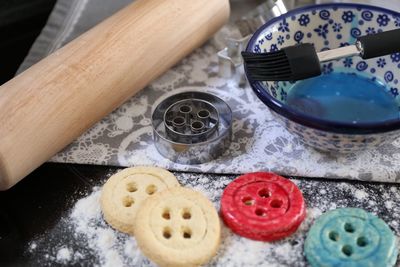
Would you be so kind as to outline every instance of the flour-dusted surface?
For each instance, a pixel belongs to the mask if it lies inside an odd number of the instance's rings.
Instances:
[[[400,189],[397,185],[362,183],[356,183],[292,179],[302,191],[308,206],[306,219],[296,234],[279,242],[271,243],[258,242],[239,237],[223,225],[222,234],[222,243],[218,254],[208,266],[263,266],[267,267],[280,266],[288,266],[293,267],[307,266],[303,254],[303,244],[308,230],[315,219],[322,213],[328,210],[343,207],[358,207],[363,208],[379,216],[386,221],[395,233],[400,237]],[[101,185],[104,181],[102,181],[85,196],[80,199],[76,199],[73,207],[67,215],[61,218],[55,226],[44,234],[33,239],[26,249],[26,254],[35,259],[34,263],[43,266],[63,265],[68,266],[96,265],[101,266],[155,266],[138,251],[134,238],[116,231],[109,227],[102,218],[99,201]],[[219,208],[220,197],[224,188],[235,176],[193,174],[188,173],[177,173],[176,175],[182,185],[195,189],[203,193]]]

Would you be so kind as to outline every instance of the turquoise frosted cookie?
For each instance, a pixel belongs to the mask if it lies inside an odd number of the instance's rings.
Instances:
[[[398,253],[396,237],[385,222],[379,218],[361,209],[355,208],[343,208],[327,212],[318,218],[308,233],[305,243],[305,255],[310,265],[314,267],[328,267],[332,266],[339,267],[390,267],[395,265]]]

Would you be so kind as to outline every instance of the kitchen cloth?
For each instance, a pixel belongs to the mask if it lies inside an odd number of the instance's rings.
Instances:
[[[330,155],[318,152],[302,144],[298,138],[285,130],[272,116],[268,109],[255,95],[250,87],[240,88],[235,81],[219,77],[218,70],[217,45],[211,41],[200,48],[109,115],[96,124],[84,134],[51,159],[54,162],[124,166],[141,165],[155,165],[178,171],[214,173],[243,173],[262,170],[275,172],[284,175],[310,177],[359,179],[367,181],[400,182],[400,139],[376,149],[347,155]],[[154,147],[152,139],[151,114],[154,107],[165,97],[184,91],[201,91],[215,94],[227,102],[232,109],[234,119],[232,144],[223,156],[213,161],[199,165],[180,165],[163,158]],[[20,72],[62,46],[131,1],[127,0],[59,0],[46,25],[20,68]],[[379,1],[380,6],[385,5]]]

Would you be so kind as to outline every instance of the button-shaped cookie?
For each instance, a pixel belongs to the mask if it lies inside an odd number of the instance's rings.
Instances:
[[[387,267],[394,266],[397,258],[398,250],[396,244],[396,238],[386,223],[379,218],[361,209],[355,208],[343,208],[327,212],[318,218],[313,225],[307,235],[305,243],[305,255],[310,265],[314,267],[318,266],[353,267]]]
[[[263,241],[275,241],[286,237],[294,233],[304,219],[306,214],[306,206],[301,192],[294,183],[289,180],[277,175],[273,173],[258,172],[244,175],[237,178],[226,187],[221,198],[221,214],[225,223],[231,230],[237,234],[251,239]]]
[[[134,167],[132,168],[127,168],[115,174],[107,181],[103,187],[101,197],[101,206],[105,220],[114,228],[120,231],[134,235],[134,223],[137,211],[142,204],[142,202],[150,196],[168,188],[180,186],[175,176],[168,171],[161,168],[153,167]]]
[[[138,212],[135,223],[135,236],[139,247],[144,255],[160,266],[198,266],[207,263],[217,252],[220,242],[220,223],[218,214],[212,203],[200,193],[189,189],[179,187],[166,190],[147,199]]]

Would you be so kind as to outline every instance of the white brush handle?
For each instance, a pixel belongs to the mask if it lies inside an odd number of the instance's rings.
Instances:
[[[349,46],[343,47],[335,49],[329,50],[324,51],[317,53],[319,61],[322,62],[330,61],[346,57],[360,55],[360,51],[357,45],[351,45]]]

